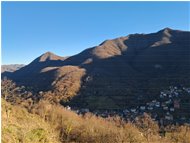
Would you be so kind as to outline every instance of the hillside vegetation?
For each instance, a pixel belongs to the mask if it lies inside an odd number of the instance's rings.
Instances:
[[[161,143],[190,143],[190,125],[175,126],[159,127],[157,123],[151,119],[149,115],[145,113],[143,116],[139,116],[133,123],[125,121],[118,116],[116,116],[105,118],[93,115],[92,113],[81,114],[77,114],[73,111],[60,105],[46,100],[41,97],[32,93],[27,91],[26,88],[17,86],[9,80],[3,80],[1,89],[2,97],[2,142],[5,143]]]
[[[2,99],[2,143],[58,143],[58,137],[55,131],[54,132],[50,125],[37,115],[33,114],[31,114],[25,109],[18,106],[14,106]]]
[[[158,126],[147,114],[141,118],[139,118],[139,122],[135,123],[127,123],[118,117],[114,117],[105,119],[100,117],[97,117],[89,113],[85,114],[84,116],[78,115],[72,111],[68,110],[61,106],[51,104],[46,101],[41,101],[33,106],[30,110],[26,110],[23,106],[19,105],[12,105],[3,99],[2,100],[2,142],[5,143],[59,143],[57,142],[63,143],[158,143],[162,142],[169,143],[190,143],[190,126],[174,126],[165,128],[165,134],[164,136],[160,134],[161,129]]]

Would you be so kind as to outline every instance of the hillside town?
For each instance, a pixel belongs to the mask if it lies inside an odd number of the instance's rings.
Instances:
[[[119,116],[124,119],[128,121],[135,122],[133,121],[138,120],[138,116],[142,115],[145,113],[147,113],[151,115],[152,119],[162,126],[170,124],[181,124],[186,123],[190,124],[190,88],[185,87],[181,86],[177,87],[178,86],[171,86],[166,90],[161,91],[159,96],[158,97],[158,98],[144,104],[143,103],[139,106],[128,108],[121,110],[122,109],[104,110],[96,110],[90,111],[90,109],[86,108],[80,109],[72,108],[68,106],[66,108],[69,110],[73,110],[78,114],[84,114],[88,112],[91,112],[97,116],[100,116],[105,118],[115,116]]]

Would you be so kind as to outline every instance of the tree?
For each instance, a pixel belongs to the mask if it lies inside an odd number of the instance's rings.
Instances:
[[[135,123],[137,127],[142,132],[148,143],[149,143],[151,138],[155,135],[158,135],[159,128],[157,123],[153,121],[149,115],[145,113],[145,114],[139,117],[137,118],[139,119],[136,119]]]
[[[14,93],[16,86],[17,85],[10,80],[5,77],[1,82],[1,90],[2,96],[7,102],[7,100],[11,100],[10,97],[11,97],[15,94]]]

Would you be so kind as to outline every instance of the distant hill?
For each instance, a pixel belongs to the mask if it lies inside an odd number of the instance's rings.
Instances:
[[[6,72],[13,72],[20,69],[21,68],[25,66],[24,64],[11,64],[9,65],[1,65],[1,73]]]
[[[73,106],[87,107],[92,109],[101,108],[99,109],[116,108],[124,108],[128,106],[140,105],[141,103],[154,98],[158,95],[160,91],[171,85],[178,85],[180,84],[190,86],[190,32],[187,31],[173,30],[169,28],[165,28],[155,33],[145,34],[134,34],[110,40],[107,40],[97,46],[87,49],[76,55],[66,58],[61,57],[49,52],[44,54],[36,59],[28,65],[12,73],[9,77],[19,84],[29,86],[38,91],[51,91],[49,98],[56,99],[55,101],[63,103],[69,100],[69,104]]]

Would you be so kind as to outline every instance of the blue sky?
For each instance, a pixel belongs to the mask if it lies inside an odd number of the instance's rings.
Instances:
[[[105,40],[127,35],[134,33],[146,33],[155,32],[166,27],[183,30],[190,30],[189,20],[190,22],[190,2],[2,2],[2,64],[10,64],[19,63],[28,64],[37,57],[47,51],[50,51],[61,56],[68,56],[76,54],[87,48],[98,45]]]

